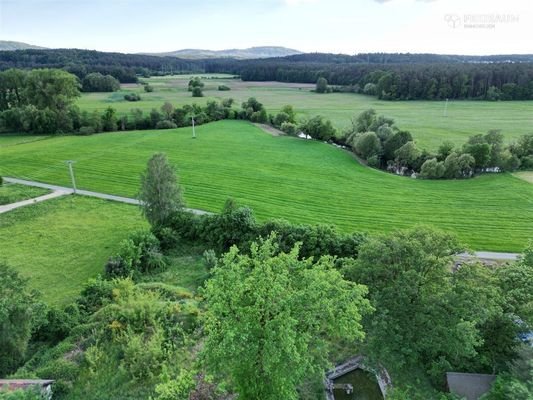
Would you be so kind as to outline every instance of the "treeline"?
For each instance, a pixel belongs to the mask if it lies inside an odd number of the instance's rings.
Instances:
[[[508,146],[504,146],[504,135],[498,130],[491,130],[486,135],[479,134],[471,136],[461,148],[448,141],[443,142],[435,153],[417,148],[416,144],[411,134],[396,127],[393,119],[383,116],[379,116],[371,109],[363,112],[352,120],[352,126],[345,131],[341,141],[350,147],[357,155],[365,160],[369,166],[386,170],[402,175],[410,175],[415,174],[428,179],[453,179],[470,178],[476,173],[489,172],[512,171],[520,168],[527,169],[533,169],[533,134],[524,135],[515,142]]]
[[[326,79],[329,84],[347,87],[349,91],[374,95],[383,100],[415,100],[422,99],[431,100],[454,99],[519,100],[533,99],[533,64],[529,63],[468,64],[464,63],[444,64],[363,64],[304,62],[295,62],[285,59],[269,60],[222,61],[210,66],[206,72],[226,72],[240,75],[244,81],[273,81],[307,83],[315,83],[321,77]]]
[[[110,53],[73,49],[57,49],[53,50],[24,50],[0,52],[0,70],[12,68],[63,68],[82,79],[89,73],[99,73],[112,76],[122,83],[136,82],[138,76],[162,75],[188,72],[229,73],[241,76],[242,80],[314,83],[323,76],[331,85],[341,86],[349,91],[374,95],[386,100],[410,100],[425,99],[429,100],[456,99],[519,100],[533,99],[533,57],[528,55],[470,56],[423,54],[389,54],[383,53],[348,55],[313,53],[278,58],[245,60],[221,59],[191,60],[134,54]]]
[[[13,51],[0,51],[0,70],[15,68],[31,69],[38,68],[61,68],[76,75],[82,80],[89,73],[97,72],[106,75],[111,75],[122,83],[132,83],[137,82],[137,75],[146,76],[157,74],[163,74],[198,72],[204,71],[203,61],[184,60],[173,57],[162,57],[134,54],[113,53],[76,49],[52,49],[42,50],[28,49]]]
[[[57,69],[38,69],[29,71],[17,69],[11,69],[0,73],[0,129],[15,132],[48,133],[67,133],[75,131],[78,127],[80,113],[78,108],[72,104],[80,94],[80,85],[77,77],[65,71]]]

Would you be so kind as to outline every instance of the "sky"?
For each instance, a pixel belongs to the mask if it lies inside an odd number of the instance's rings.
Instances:
[[[221,49],[257,46],[284,46],[306,52],[327,52],[353,54],[364,52],[398,52],[484,55],[489,54],[533,54],[533,0],[253,0],[0,0],[0,40],[12,40],[53,48],[78,48],[130,53],[171,51],[186,48]]]

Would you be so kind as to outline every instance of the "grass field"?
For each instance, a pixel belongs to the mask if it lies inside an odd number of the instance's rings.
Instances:
[[[25,207],[0,215],[0,260],[5,261],[30,279],[30,285],[41,292],[44,300],[52,304],[65,304],[74,299],[87,279],[103,272],[106,260],[117,250],[119,242],[133,230],[145,226],[138,209],[132,206],[95,199],[73,196],[68,196]]]
[[[50,192],[49,190],[38,188],[15,184],[8,183],[4,183],[0,188],[0,205],[4,205],[44,195]]]
[[[435,150],[443,140],[450,140],[461,145],[472,134],[485,133],[490,129],[501,129],[508,143],[522,134],[533,132],[533,101],[497,102],[475,101],[450,101],[447,112],[448,116],[444,116],[444,101],[380,101],[374,97],[348,93],[317,94],[310,91],[315,85],[272,82],[246,82],[236,79],[228,79],[218,73],[213,79],[204,79],[205,87],[204,98],[192,98],[187,86],[190,75],[145,78],[155,89],[153,93],[145,93],[142,86],[133,84],[122,85],[122,90],[114,93],[84,93],[78,103],[83,110],[101,110],[110,105],[123,114],[129,113],[132,108],[140,108],[146,111],[160,107],[166,100],[177,106],[194,103],[203,104],[208,100],[231,97],[235,99],[238,106],[249,97],[254,96],[265,105],[269,113],[277,112],[284,104],[292,104],[300,117],[320,114],[332,120],[337,128],[342,129],[350,124],[350,118],[369,108],[374,108],[380,113],[394,118],[400,128],[410,130],[421,147]],[[143,100],[136,102],[128,102],[122,97],[129,91],[138,92]],[[217,91],[219,83],[231,87],[232,91]]]
[[[445,181],[416,180],[366,168],[357,163],[349,153],[322,143],[287,137],[272,137],[245,121],[223,121],[197,127],[197,140],[191,139],[190,129],[110,133],[84,137],[74,136],[60,137],[0,148],[0,174],[69,186],[69,176],[64,160],[76,159],[75,170],[78,187],[126,196],[134,196],[138,190],[140,173],[144,170],[146,161],[154,152],[164,151],[178,168],[189,207],[218,211],[229,196],[252,207],[260,219],[279,217],[295,222],[312,223],[316,222],[335,223],[344,231],[384,232],[421,223],[431,224],[456,233],[467,244],[477,250],[521,251],[533,233],[533,186],[509,174],[481,176],[471,180]]]

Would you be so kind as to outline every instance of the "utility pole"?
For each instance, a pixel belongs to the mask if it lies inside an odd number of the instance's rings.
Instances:
[[[68,160],[67,162],[69,169],[72,185],[74,194],[78,193],[77,192],[77,191],[74,174],[73,170],[73,166],[72,166],[75,161],[71,160]]]
[[[445,106],[443,116],[446,117],[447,117],[447,112],[448,104],[448,100],[449,102],[448,97],[445,102]]]
[[[195,125],[194,116],[191,116],[192,126],[192,138],[194,139],[196,138],[195,129]]]

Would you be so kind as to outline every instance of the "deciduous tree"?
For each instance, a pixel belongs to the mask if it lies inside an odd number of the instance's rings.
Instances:
[[[141,188],[138,197],[142,203],[141,207],[144,215],[152,226],[157,226],[161,224],[173,213],[180,210],[184,207],[184,201],[182,195],[182,191],[178,183],[174,168],[170,164],[164,153],[157,153],[152,156],[148,162],[146,171],[141,176]]]
[[[289,400],[298,398],[296,388],[309,374],[322,373],[327,364],[330,339],[361,340],[364,336],[360,323],[362,316],[369,313],[371,309],[365,297],[366,287],[345,281],[339,271],[333,269],[333,260],[328,257],[322,258],[314,265],[311,260],[298,260],[298,246],[289,253],[280,253],[275,244],[275,237],[266,240],[252,245],[250,255],[241,254],[235,246],[225,255],[214,270],[212,279],[208,281],[204,294],[207,304],[204,329],[207,334],[203,355],[211,369],[230,378],[240,398],[251,400]]]

